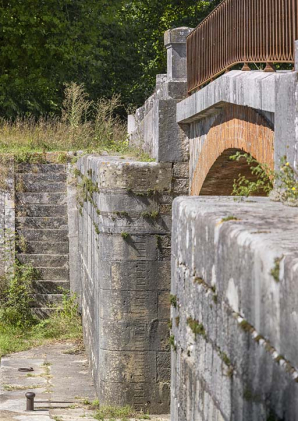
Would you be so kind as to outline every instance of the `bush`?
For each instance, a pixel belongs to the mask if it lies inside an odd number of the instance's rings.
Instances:
[[[53,311],[50,317],[39,322],[33,329],[33,334],[37,337],[48,339],[60,339],[77,338],[81,337],[82,333],[81,319],[78,310],[78,302],[76,294],[71,294],[67,291],[63,290],[63,297],[61,305],[53,306]]]
[[[12,278],[5,282],[6,286],[2,295],[0,317],[0,322],[4,323],[11,326],[23,328],[27,328],[33,325],[36,321],[31,311],[30,305],[32,300],[31,296],[32,292],[32,281],[37,278],[37,271],[31,265],[22,265],[17,262],[14,266]]]

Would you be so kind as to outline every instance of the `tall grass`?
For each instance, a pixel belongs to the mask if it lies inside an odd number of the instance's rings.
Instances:
[[[0,119],[0,153],[19,151],[87,150],[98,150],[103,149],[117,151],[121,152],[124,149],[128,148],[126,125],[116,113],[117,109],[121,106],[120,97],[116,95],[109,99],[102,98],[96,102],[90,101],[83,85],[79,85],[72,83],[65,87],[65,97],[61,113],[61,117],[53,116],[42,117],[37,120],[32,116],[28,116],[20,117],[15,120]]]

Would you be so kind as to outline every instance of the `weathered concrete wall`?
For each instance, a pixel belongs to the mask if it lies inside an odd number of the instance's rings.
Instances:
[[[11,266],[15,250],[15,192],[14,167],[14,158],[7,156],[2,156],[0,160],[0,246],[1,250],[0,257],[0,276],[3,276]]]
[[[176,104],[187,95],[186,66],[186,38],[192,29],[183,27],[167,31],[164,38],[165,45],[167,49],[167,74],[157,75],[156,80],[156,89],[153,95],[145,102],[144,106],[138,109],[135,114],[128,117],[128,131],[131,144],[141,148],[159,162],[184,162],[188,160],[188,141],[183,131],[176,122]]]
[[[237,202],[228,198],[176,198],[173,208],[172,252],[172,342],[174,346],[172,353],[172,382],[171,421],[209,420],[244,421],[274,420],[293,421],[297,419],[298,409],[298,369],[297,346],[298,327],[297,320],[298,294],[296,283],[298,279],[297,224],[297,210],[261,199]]]
[[[120,158],[88,156],[78,160],[79,244],[79,252],[84,334],[99,399],[101,403],[116,405],[130,404],[139,409],[153,413],[166,413],[169,409],[170,356],[168,334],[170,274],[170,242],[172,189],[174,184],[172,164],[145,163],[121,160]]]

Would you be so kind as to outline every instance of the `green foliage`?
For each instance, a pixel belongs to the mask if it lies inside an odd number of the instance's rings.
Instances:
[[[79,84],[84,83],[91,98],[110,97],[116,93],[120,93],[125,104],[140,105],[148,95],[152,93],[156,73],[165,72],[165,50],[163,44],[163,32],[170,28],[187,25],[195,27],[219,1],[185,0],[133,0],[129,2],[122,0],[107,1],[103,0],[49,0],[45,1],[29,0],[25,2],[17,0],[1,0],[0,15],[0,115],[14,118],[20,114],[30,113],[35,116],[52,113],[59,114],[63,98],[63,84],[73,81]]]
[[[127,240],[130,236],[130,234],[126,232],[122,232],[121,235],[121,237],[125,240]]]
[[[191,317],[190,316],[187,320],[187,324],[190,328],[196,337],[198,335],[203,336],[205,339],[206,337],[206,335],[205,330],[203,325],[196,320]]]
[[[69,291],[62,290],[62,303],[54,307],[53,306],[53,311],[49,318],[40,321],[37,325],[33,327],[32,332],[33,336],[37,339],[68,339],[70,338],[75,339],[80,338],[82,333],[81,320],[78,311],[78,299],[76,294],[69,294]]]
[[[100,96],[107,92],[106,81],[107,68],[112,62],[107,58],[112,58],[111,52],[116,44],[116,39],[112,38],[113,28],[109,28],[115,10],[120,7],[121,1],[110,2],[89,0],[83,2],[78,0],[50,0],[44,1],[28,0],[24,3],[17,0],[6,1],[2,0],[0,12],[0,94],[1,114],[7,116],[14,116],[18,113],[29,113],[39,114],[59,111],[62,101],[63,83],[75,80],[79,83],[84,82],[88,87],[88,91]]]
[[[170,294],[170,303],[175,309],[177,306],[177,296],[175,295]]]
[[[35,278],[35,274],[31,267],[18,264],[9,288],[5,303],[1,302],[0,323],[0,357],[10,353],[25,350],[52,340],[63,339],[81,340],[82,334],[81,320],[78,311],[77,296],[74,294],[69,295],[68,291],[63,291],[62,303],[52,308],[52,312],[48,318],[43,320],[39,320],[32,315],[30,307],[31,281]]]
[[[104,406],[100,406],[99,410],[98,410],[94,416],[96,420],[116,419],[127,420],[133,418],[139,420],[150,419],[150,416],[146,415],[147,414],[137,413],[135,412],[132,407],[128,406],[122,407]]]
[[[227,354],[221,351],[220,352],[220,356],[222,360],[225,364],[229,366],[231,363],[230,359],[228,358]]]
[[[280,263],[283,258],[283,257],[279,258],[275,258],[274,261],[274,266],[271,270],[270,273],[272,277],[273,277],[276,282],[279,282],[280,272]]]
[[[260,163],[250,155],[246,153],[237,152],[235,155],[230,156],[230,159],[236,161],[245,160],[249,166],[252,174],[256,179],[256,181],[252,181],[248,179],[240,174],[239,175],[237,180],[234,180],[233,190],[232,195],[239,196],[243,196],[247,197],[253,195],[264,193],[268,195],[273,188],[274,171],[271,170],[267,164]]]
[[[282,200],[289,200],[289,201],[298,199],[298,173],[287,161],[286,155],[281,160],[280,171],[275,174],[275,178],[277,183],[277,187],[279,187],[283,190],[281,194],[282,196]]]
[[[227,222],[233,220],[237,220],[235,221],[239,220],[238,218],[232,215],[230,215],[226,217],[221,220],[221,222]]]
[[[280,192],[280,197],[282,201],[298,200],[298,173],[289,163],[286,156],[282,157],[280,161],[280,167],[278,171],[271,170],[267,164],[260,163],[249,154],[238,152],[229,159],[237,161],[244,159],[250,167],[251,173],[256,179],[256,181],[252,181],[248,179],[240,174],[239,175],[238,179],[234,180],[233,193],[231,194],[238,196],[249,196],[264,193],[267,195],[272,191],[274,185]]]
[[[0,161],[2,169],[0,176],[0,189],[6,189],[6,175],[10,170],[10,162],[14,156],[15,163],[27,162],[34,163],[46,163],[46,151],[60,151],[57,155],[56,162],[65,163],[70,159],[65,151],[82,151],[86,153],[100,153],[104,150],[115,155],[124,154],[140,161],[155,161],[140,149],[129,146],[127,138],[127,130],[126,125],[116,114],[117,109],[122,108],[119,96],[113,96],[109,99],[101,99],[97,101],[90,101],[83,85],[71,83],[65,87],[65,97],[60,117],[41,117],[36,119],[31,116],[18,117],[13,121],[0,118]],[[73,165],[79,159],[75,156],[72,160]]]
[[[175,352],[177,349],[177,347],[175,343],[175,339],[174,335],[171,335],[169,338],[169,343],[170,345],[173,349]]]
[[[18,117],[13,121],[5,119],[0,119],[0,149],[1,153],[10,152],[17,153],[17,162],[40,162],[45,156],[46,151],[84,150],[88,152],[105,150],[124,153],[129,151],[126,126],[115,113],[121,105],[119,96],[112,96],[109,100],[103,98],[97,101],[90,101],[83,85],[72,83],[65,87],[63,104],[60,117],[49,116],[36,119],[31,116]],[[61,152],[57,157],[57,161],[62,163],[68,160],[66,154]],[[39,151],[43,152],[43,156],[32,154]]]
[[[141,214],[143,218],[148,219],[153,219],[153,220],[157,219],[159,215],[159,211],[150,211],[152,212],[146,211],[148,212],[144,212]]]
[[[129,102],[141,105],[146,97],[152,94],[153,89],[155,85],[156,74],[166,72],[166,57],[164,45],[164,32],[169,29],[183,26],[196,27],[221,0],[206,1],[200,0],[134,0],[132,1],[123,3],[122,9],[119,14],[122,24],[122,28],[129,28],[132,49],[131,50],[132,58],[135,62],[135,79],[128,84],[129,91],[122,91],[122,95],[128,98]]]
[[[10,280],[8,280],[6,288],[1,300],[0,323],[16,327],[27,328],[33,325],[36,321],[31,312],[30,305],[32,300],[31,296],[32,292],[32,281],[38,278],[38,273],[31,265],[22,265],[17,262],[13,268],[13,274]]]

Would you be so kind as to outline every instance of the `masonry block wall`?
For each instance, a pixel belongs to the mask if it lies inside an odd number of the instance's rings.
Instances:
[[[176,107],[178,102],[187,96],[186,45],[186,37],[191,32],[191,28],[183,27],[165,31],[164,41],[167,52],[167,73],[156,76],[156,88],[151,97],[149,97],[143,106],[136,110],[135,114],[128,116],[128,130],[130,143],[142,149],[146,152],[158,162],[188,162],[188,140],[183,131],[176,122]]]
[[[173,164],[165,164],[134,162],[111,157],[100,157],[88,156],[80,159],[77,163],[79,215],[79,257],[81,285],[81,300],[85,341],[100,403],[120,406],[130,404],[137,409],[154,413],[167,413],[169,409],[170,358],[168,334],[170,274],[170,243]]]
[[[173,207],[172,253],[172,308],[171,312],[172,328],[172,380],[171,421],[264,421],[274,420],[293,421],[297,419],[298,407],[298,368],[297,347],[298,325],[297,321],[298,295],[296,284],[298,279],[297,224],[297,210],[259,198],[235,203],[234,198],[176,198]]]
[[[33,283],[32,306],[35,313],[42,317],[47,316],[51,310],[52,304],[60,303],[62,298],[61,287],[67,291],[70,287],[69,276],[69,257],[67,195],[67,167],[68,153],[36,153],[24,158],[1,156],[1,162],[0,177],[3,181],[0,193],[0,228],[1,254],[0,273],[7,272],[12,266],[15,256],[20,263],[31,265],[37,270],[38,278]],[[58,161],[62,158],[63,163]]]

